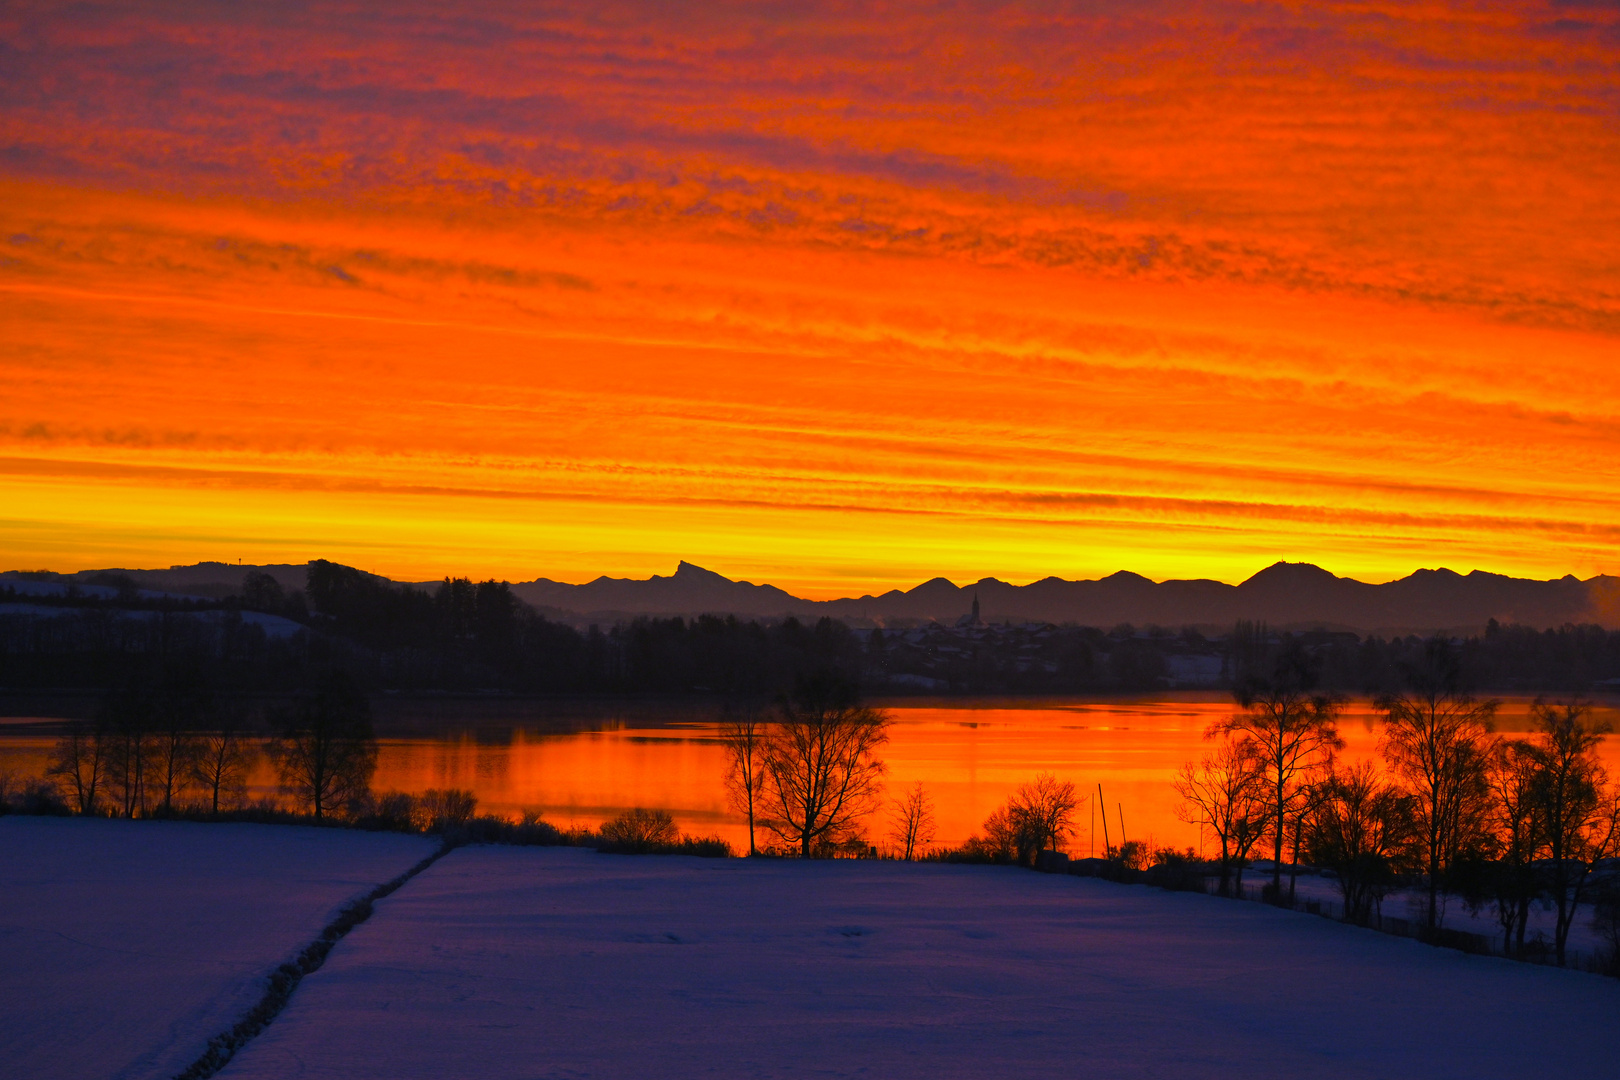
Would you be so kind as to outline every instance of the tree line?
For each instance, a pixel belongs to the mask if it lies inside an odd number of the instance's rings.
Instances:
[[[730,845],[718,838],[681,835],[667,811],[627,809],[595,832],[588,829],[561,830],[544,821],[537,811],[526,811],[515,821],[476,812],[477,798],[458,788],[414,793],[373,790],[379,750],[367,696],[344,671],[329,671],[315,686],[251,725],[243,709],[210,696],[194,673],[175,669],[157,686],[110,695],[96,719],[72,724],[53,749],[44,777],[17,787],[16,777],[0,774],[0,810],[130,818],[175,818],[330,824],[367,829],[439,834],[452,841],[591,846],[613,852],[690,854],[708,857],[731,855]],[[278,797],[249,800],[249,774],[264,760],[277,778]]]
[[[188,665],[174,665],[154,685],[132,684],[106,697],[95,719],[71,724],[52,752],[46,775],[64,795],[73,813],[132,818],[171,816],[199,808],[212,815],[239,810],[247,803],[249,777],[262,756],[275,768],[283,794],[317,820],[359,812],[369,797],[378,754],[368,699],[351,678],[341,671],[329,672],[313,689],[272,710],[268,718],[252,717],[239,702],[213,694],[203,673]],[[272,733],[267,740],[258,733],[265,718]]]
[[[325,671],[341,667],[369,691],[502,690],[515,693],[710,693],[744,697],[782,693],[807,674],[830,669],[871,693],[924,684],[933,692],[1041,694],[1151,690],[1169,685],[1180,656],[1213,658],[1229,685],[1253,656],[1292,641],[1314,659],[1323,689],[1373,695],[1399,689],[1402,670],[1421,659],[1426,640],[1322,632],[1282,633],[1244,622],[1214,640],[1195,630],[1035,626],[977,628],[856,629],[838,620],[742,620],[735,617],[645,618],[582,629],[544,617],[515,596],[506,582],[448,578],[431,589],[400,586],[339,564],[317,559],[309,565],[307,588],[287,591],[269,574],[249,573],[235,596],[193,600],[141,597],[129,582],[119,597],[33,597],[0,587],[0,601],[27,602],[30,611],[0,615],[0,687],[115,690],[134,679],[154,680],[165,666],[184,661],[208,665],[216,684],[234,691],[259,693],[312,688]],[[1620,633],[1583,625],[1544,631],[1493,624],[1454,643],[1458,664],[1471,685],[1491,691],[1578,691],[1620,676]],[[254,613],[290,619],[293,634],[268,633]]]
[[[311,690],[332,669],[344,670],[368,691],[503,690],[516,693],[708,693],[742,696],[779,693],[807,673],[831,668],[859,680],[864,642],[846,624],[829,618],[807,625],[793,618],[771,623],[726,617],[642,618],[605,628],[579,629],[547,619],[517,598],[505,582],[448,578],[432,590],[397,586],[348,567],[317,561],[310,564],[308,589],[287,591],[266,574],[249,574],[239,595],[218,600],[119,608],[111,599],[56,597],[50,613],[0,614],[0,688],[77,688],[117,692],[134,683],[155,682],[176,663],[205,667],[216,691],[261,694]],[[257,611],[295,622],[292,634],[270,633],[250,616]],[[0,590],[0,601],[25,601],[33,598]]]
[[[1535,702],[1530,738],[1506,738],[1492,732],[1498,702],[1469,694],[1456,647],[1436,639],[1403,672],[1403,688],[1376,699],[1382,718],[1377,760],[1345,764],[1337,724],[1345,699],[1321,688],[1319,662],[1299,648],[1280,648],[1263,674],[1250,670],[1233,690],[1238,709],[1207,731],[1212,751],[1183,767],[1176,781],[1184,820],[1208,829],[1216,844],[1223,893],[1254,851],[1264,850],[1272,861],[1268,897],[1293,902],[1294,871],[1284,894],[1283,868],[1305,862],[1334,872],[1349,920],[1368,922],[1391,891],[1411,883],[1422,889],[1424,933],[1438,938],[1449,899],[1495,914],[1509,955],[1524,955],[1531,906],[1543,901],[1555,911],[1553,955],[1563,965],[1570,929],[1595,892],[1611,891],[1605,863],[1620,853],[1620,786],[1612,785],[1596,751],[1607,728],[1583,701]]]

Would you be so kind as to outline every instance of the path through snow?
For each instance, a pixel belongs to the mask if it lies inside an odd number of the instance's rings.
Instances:
[[[409,1078],[906,1077],[1500,1077],[1609,1075],[1615,1066],[1609,1033],[1620,1010],[1620,981],[1464,955],[1255,904],[999,868],[863,862],[813,863],[605,856],[569,849],[470,848],[450,854],[390,898],[305,981],[280,1019],[220,1075],[238,1080]]]
[[[438,846],[420,837],[298,827],[6,816],[0,820],[0,951],[5,978],[0,978],[0,1075],[24,1080],[167,1080],[195,1060],[211,1037],[226,1029],[261,998],[268,973],[314,938],[347,901],[409,868]]]

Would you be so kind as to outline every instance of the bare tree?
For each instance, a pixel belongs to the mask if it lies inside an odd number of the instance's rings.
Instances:
[[[1332,753],[1344,745],[1335,725],[1342,704],[1338,697],[1312,692],[1317,680],[1310,659],[1296,644],[1282,651],[1270,677],[1247,676],[1234,688],[1234,696],[1243,711],[1210,725],[1205,737],[1233,736],[1241,740],[1258,764],[1266,786],[1273,850],[1273,901],[1280,903],[1283,849],[1290,819],[1306,804],[1309,780],[1329,766]]]
[[[1532,708],[1539,736],[1531,745],[1536,768],[1531,789],[1541,823],[1552,898],[1556,908],[1555,949],[1558,965],[1565,964],[1567,937],[1596,863],[1616,853],[1620,792],[1608,790],[1608,779],[1595,751],[1609,725],[1592,721],[1588,704],[1581,702],[1550,705],[1537,701]]]
[[[1331,772],[1318,786],[1320,797],[1304,824],[1305,850],[1313,863],[1334,870],[1345,906],[1346,920],[1366,924],[1384,897],[1398,884],[1397,870],[1413,838],[1415,798],[1379,779],[1371,762],[1363,762],[1347,770]]]
[[[757,855],[756,836],[756,810],[762,794],[766,777],[767,724],[757,709],[745,707],[724,718],[720,726],[720,737],[725,753],[726,766],[725,783],[728,799],[733,808],[747,816],[749,834],[749,855]]]
[[[1498,921],[1504,933],[1504,951],[1510,955],[1523,950],[1530,908],[1539,891],[1535,863],[1543,840],[1537,793],[1538,756],[1533,746],[1526,740],[1501,741],[1493,747],[1487,778],[1491,791],[1489,827],[1494,834],[1498,856],[1491,873],[1490,886]]]
[[[1009,812],[1021,832],[1029,836],[1034,855],[1043,849],[1057,850],[1073,829],[1073,814],[1079,803],[1074,784],[1068,781],[1058,781],[1052,773],[1039,773],[1034,781],[1021,785],[1015,792],[1008,805]]]
[[[1488,841],[1489,786],[1487,774],[1490,751],[1489,734],[1498,702],[1474,700],[1460,690],[1459,663],[1448,642],[1435,638],[1426,644],[1424,663],[1407,670],[1408,692],[1382,696],[1376,704],[1385,713],[1380,749],[1390,769],[1412,792],[1427,892],[1425,923],[1430,934],[1439,928],[1444,913],[1439,898],[1459,858],[1482,855]]]
[[[107,767],[107,748],[105,734],[100,724],[78,723],[71,726],[54,747],[45,775],[55,780],[79,814],[88,816],[96,814],[98,797]]]
[[[213,707],[212,696],[200,672],[193,667],[177,667],[166,672],[154,702],[151,754],[151,785],[158,798],[158,810],[171,814],[177,797],[182,797],[193,779],[200,749],[198,735]]]
[[[259,754],[259,748],[242,722],[240,713],[233,710],[223,710],[217,715],[214,729],[199,734],[193,765],[192,777],[210,801],[211,814],[218,816],[223,801],[228,807],[238,806],[245,799],[248,776]]]
[[[891,801],[893,817],[889,835],[902,854],[903,859],[909,861],[926,845],[933,841],[937,833],[933,802],[921,783],[917,783],[902,796]]]
[[[1176,809],[1178,818],[1190,824],[1209,827],[1220,845],[1220,890],[1222,895],[1228,895],[1231,867],[1236,864],[1240,892],[1242,865],[1252,848],[1267,832],[1268,815],[1265,778],[1247,743],[1225,738],[1216,749],[1196,763],[1184,763],[1174,783],[1182,802]]]
[[[297,703],[284,721],[274,749],[283,788],[319,820],[366,797],[376,765],[377,749],[367,699],[345,673],[337,672],[323,678],[316,692]]]
[[[784,841],[797,845],[806,859],[821,846],[832,845],[849,838],[857,821],[876,809],[884,765],[874,754],[886,740],[890,720],[885,713],[861,706],[852,687],[824,674],[802,681],[793,695],[782,703],[766,747],[764,801],[769,813],[763,824]]]
[[[105,743],[105,783],[114,805],[114,812],[127,818],[144,817],[148,812],[148,773],[152,750],[153,705],[151,695],[138,683],[133,682],[108,697],[103,704],[102,717]]]

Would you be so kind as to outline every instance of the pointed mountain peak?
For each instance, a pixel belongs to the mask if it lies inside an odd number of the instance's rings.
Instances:
[[[673,576],[676,579],[685,581],[708,580],[731,581],[722,575],[681,559]]]

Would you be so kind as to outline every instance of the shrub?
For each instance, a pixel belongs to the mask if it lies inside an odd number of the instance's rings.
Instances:
[[[541,819],[538,814],[527,812],[516,822],[491,815],[478,815],[445,830],[445,838],[454,843],[476,843],[524,846],[589,846],[595,838],[588,833],[573,832],[565,833]]]
[[[594,839],[600,852],[635,854],[680,854],[704,857],[729,857],[734,853],[729,843],[717,836],[695,837],[679,834],[673,817],[666,811],[637,808],[624,812],[602,826],[599,835],[594,838],[588,833],[565,834],[565,843],[588,843]]]
[[[1163,867],[1177,870],[1193,867],[1201,868],[1205,865],[1195,850],[1190,847],[1179,851],[1171,847],[1162,847],[1153,851],[1149,863],[1150,867]]]
[[[919,861],[961,864],[999,864],[1011,861],[1004,852],[983,838],[975,835],[971,837],[958,848],[943,848],[930,851],[921,856]]]
[[[1115,862],[1124,868],[1138,871],[1146,869],[1149,864],[1149,853],[1146,845],[1140,841],[1124,841],[1120,845],[1108,847],[1106,857],[1109,861]]]
[[[697,837],[683,835],[678,844],[669,853],[689,855],[698,857],[731,858],[734,853],[730,843],[717,836]]]
[[[639,807],[623,812],[600,828],[601,844],[600,850],[630,853],[646,853],[667,848],[679,843],[679,834],[673,817],[666,810],[651,810]]]
[[[11,813],[39,816],[66,816],[72,813],[71,807],[64,801],[55,785],[41,778],[31,778],[20,780],[12,773],[0,775],[0,814]]]
[[[357,817],[355,824],[358,828],[377,831],[414,832],[417,813],[415,796],[402,792],[387,792],[373,796],[367,809]]]
[[[1203,891],[1206,877],[1218,872],[1218,868],[1200,859],[1196,851],[1190,848],[1179,851],[1169,847],[1161,847],[1153,852],[1146,874],[1146,883],[1172,891]]]
[[[836,839],[824,836],[811,847],[811,858],[876,858],[876,848],[872,846],[864,835],[856,833]]]
[[[473,819],[477,801],[476,797],[469,791],[458,789],[429,789],[419,796],[417,825],[422,831],[441,832],[464,826]]]
[[[357,827],[370,830],[449,834],[465,828],[473,819],[477,800],[471,792],[459,789],[429,789],[420,795],[398,792],[389,792],[371,795],[355,818]]]

